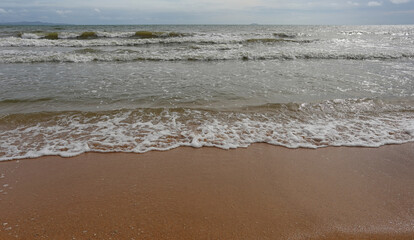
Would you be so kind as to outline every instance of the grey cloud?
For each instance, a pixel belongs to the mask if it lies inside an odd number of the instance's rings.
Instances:
[[[412,0],[391,0],[389,1],[395,4],[398,4],[407,3],[411,1]]]
[[[375,7],[382,6],[382,2],[375,1],[371,1],[366,4],[370,7]]]

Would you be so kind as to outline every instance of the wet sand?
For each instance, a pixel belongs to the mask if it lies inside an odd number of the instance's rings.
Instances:
[[[194,149],[185,147],[163,152],[152,152],[140,154],[113,153],[109,154],[89,153],[72,158],[46,157],[16,161],[0,162],[0,239],[207,239],[414,239],[414,144],[394,145],[377,148],[333,147],[314,150],[308,149],[289,149],[263,144],[255,144],[246,149],[224,150],[213,148]]]

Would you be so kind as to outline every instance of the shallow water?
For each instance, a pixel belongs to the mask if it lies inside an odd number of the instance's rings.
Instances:
[[[181,146],[215,146],[223,148],[245,147],[254,142],[263,142],[290,147],[359,146],[377,147],[385,144],[411,142],[414,137],[414,26],[14,26],[8,27],[0,26],[0,160],[55,154],[69,156],[88,151],[116,151],[143,152],[155,149],[163,150]],[[44,39],[50,32],[57,32],[59,40]],[[89,39],[80,39],[81,34],[88,31],[96,33]]]

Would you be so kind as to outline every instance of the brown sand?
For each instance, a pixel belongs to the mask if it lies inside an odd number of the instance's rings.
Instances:
[[[232,150],[180,148],[165,152],[153,152],[142,154],[126,154],[122,153],[106,154],[90,153],[71,158],[48,157],[0,163],[0,239],[207,239],[414,239],[414,144],[396,145],[377,148],[327,148],[315,150],[305,149],[289,149],[262,144],[256,144],[248,148]]]

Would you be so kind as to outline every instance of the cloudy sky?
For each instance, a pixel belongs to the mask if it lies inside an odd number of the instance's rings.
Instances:
[[[248,24],[252,23],[269,24],[414,24],[414,0],[272,0],[0,0],[0,22],[33,21],[78,24]]]

